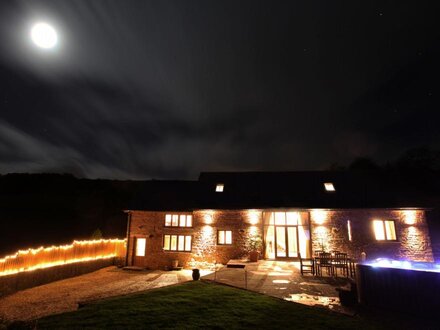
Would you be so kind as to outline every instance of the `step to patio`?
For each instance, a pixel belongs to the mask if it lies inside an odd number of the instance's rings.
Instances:
[[[130,271],[145,271],[146,269],[146,268],[135,266],[126,266],[122,268],[123,270]]]

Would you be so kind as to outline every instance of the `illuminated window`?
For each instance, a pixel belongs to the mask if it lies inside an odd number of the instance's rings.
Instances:
[[[232,244],[232,231],[228,231],[220,230],[218,232],[217,238],[218,236],[218,244],[221,245],[228,245]]]
[[[329,182],[325,183],[324,184],[325,190],[329,192],[333,192],[335,191],[335,187],[334,187],[333,183]]]
[[[165,219],[165,226],[168,227],[192,227],[192,215],[182,214],[166,214]]]
[[[395,222],[392,220],[384,220],[386,221],[378,220],[374,220],[373,223],[373,227],[375,235],[376,240],[396,240]]]
[[[144,257],[145,256],[146,244],[146,238],[136,238],[136,250],[135,255],[138,256]]]
[[[351,226],[351,221],[349,220],[347,220],[347,227],[348,237],[349,241],[352,241],[352,237]]]
[[[214,191],[219,192],[223,192],[224,188],[224,184],[220,183],[216,185],[216,190]]]
[[[167,251],[179,251],[190,252],[192,249],[192,236],[190,235],[164,235],[164,244],[163,249]]]

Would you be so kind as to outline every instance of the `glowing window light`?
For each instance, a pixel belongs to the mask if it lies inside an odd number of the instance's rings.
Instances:
[[[222,183],[218,183],[216,186],[216,190],[214,191],[219,192],[223,192],[224,190],[224,184]]]
[[[165,227],[192,227],[192,215],[180,214],[166,214],[165,217]]]
[[[166,214],[165,221],[165,226],[171,226],[172,224],[172,215],[170,214]]]
[[[57,31],[49,24],[43,22],[39,22],[34,25],[31,30],[30,36],[35,45],[41,48],[48,49],[55,47],[58,41]]]
[[[146,244],[146,239],[144,238],[136,238],[136,256],[143,257],[145,256]]]
[[[182,251],[190,252],[192,248],[191,244],[192,240],[192,236],[190,235],[164,235],[163,244],[164,242],[163,250],[165,251],[184,252]]]
[[[325,183],[324,184],[325,190],[329,192],[334,192],[336,191],[334,186],[333,183],[329,182]]]
[[[385,233],[383,223],[383,221],[379,220],[374,220],[373,222],[373,226],[376,240],[385,240]]]
[[[349,241],[352,241],[352,237],[351,226],[351,221],[349,220],[347,220],[347,227],[348,237]]]
[[[384,221],[380,220],[374,220],[373,223],[373,227],[376,240],[396,240],[396,237],[395,224],[393,220],[388,220]]]
[[[232,231],[228,230],[219,230],[218,233],[218,244],[221,245],[228,245],[232,244]]]

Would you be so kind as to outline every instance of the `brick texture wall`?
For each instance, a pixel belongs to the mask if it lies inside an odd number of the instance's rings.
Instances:
[[[220,211],[202,210],[189,213],[193,215],[193,228],[172,228],[164,226],[166,214],[176,214],[176,212],[160,212],[132,211],[129,238],[128,264],[157,269],[163,269],[172,265],[173,260],[178,260],[179,266],[186,267],[208,267],[215,263],[226,263],[231,259],[243,258],[248,255],[248,245],[249,237],[257,235],[262,237],[261,220],[261,211],[255,210],[245,210],[241,211],[229,210]],[[163,251],[163,235],[186,235],[192,235],[192,252]],[[232,245],[217,245],[217,230],[232,230]],[[135,237],[146,238],[146,257],[136,257],[134,253]]]
[[[327,250],[338,250],[343,252],[347,252],[354,257],[359,257],[362,251],[366,253],[368,259],[373,259],[381,257],[419,261],[433,261],[433,256],[428,229],[425,216],[425,211],[421,210],[364,210],[322,211],[310,211],[311,223],[311,231],[313,250],[321,250],[323,246]],[[394,220],[395,224],[397,241],[376,241],[372,224],[372,220]],[[348,236],[347,221],[350,220],[352,237],[350,242]]]
[[[215,263],[226,263],[231,259],[247,258],[249,250],[248,242],[250,237],[255,236],[263,237],[263,226],[262,222],[263,210],[200,210],[190,213],[193,217],[193,228],[172,228],[164,226],[166,214],[176,214],[176,212],[164,212],[132,211],[129,239],[127,264],[155,269],[162,269],[172,266],[173,260],[177,260],[180,267],[208,267]],[[326,211],[320,210],[310,211],[310,223],[312,246],[313,251],[322,249],[346,252],[355,257],[359,257],[362,252],[366,252],[367,258],[372,259],[380,257],[396,258],[420,261],[433,261],[433,255],[424,210],[413,211],[387,210],[381,210],[336,210]],[[192,235],[192,252],[163,251],[163,235],[174,235]],[[371,222],[376,219],[381,220],[394,220],[396,229],[397,241],[376,241]],[[231,230],[233,245],[217,245],[217,230]],[[145,257],[138,257],[134,256],[135,237],[146,238],[146,252]],[[348,239],[347,220],[351,222],[352,241]]]

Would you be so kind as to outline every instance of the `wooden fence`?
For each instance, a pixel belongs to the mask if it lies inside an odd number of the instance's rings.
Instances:
[[[37,249],[20,250],[16,254],[8,256],[0,260],[0,276],[8,275],[28,271],[78,262],[125,256],[126,247],[125,240],[119,239],[99,239],[101,240],[75,241],[69,245],[45,247],[41,247]]]

